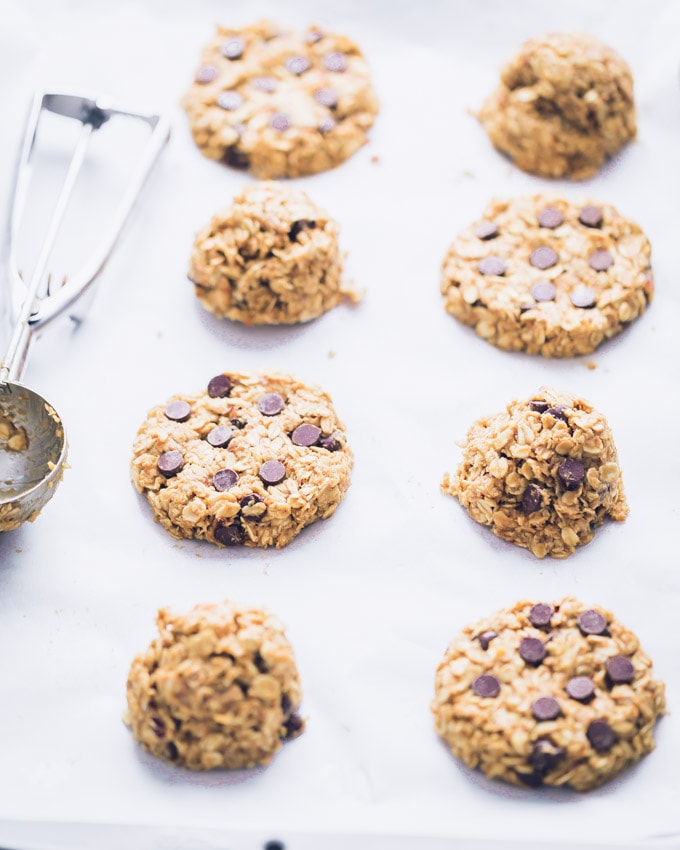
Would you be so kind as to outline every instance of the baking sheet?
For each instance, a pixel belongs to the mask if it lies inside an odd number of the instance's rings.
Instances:
[[[135,833],[138,846],[182,846],[182,834],[200,845],[259,847],[266,838],[315,832],[321,848],[347,832],[360,850],[393,836],[395,846],[466,842],[545,842],[547,836],[580,846],[671,841],[680,834],[678,603],[677,533],[678,291],[676,284],[678,212],[674,182],[680,167],[679,5],[671,1],[567,3],[371,2],[98,2],[27,0],[0,4],[0,83],[4,129],[0,141],[0,196],[7,197],[22,121],[34,87],[110,92],[124,105],[165,112],[173,121],[173,137],[81,327],[61,324],[37,342],[24,380],[53,403],[70,432],[70,468],[57,494],[36,523],[0,537],[0,741],[0,842],[66,848],[82,824],[112,824]],[[313,22],[354,35],[371,62],[382,108],[368,146],[337,170],[295,182],[339,221],[348,274],[368,291],[364,301],[297,328],[248,329],[212,318],[196,302],[185,274],[194,233],[251,178],[204,159],[194,147],[178,102],[215,21],[245,24],[265,15],[295,27]],[[521,597],[550,600],[568,593],[609,608],[639,635],[667,686],[670,715],[658,724],[657,750],[624,776],[587,795],[547,790],[537,793],[488,782],[455,762],[434,735],[429,709],[434,672],[448,641],[462,626]],[[284,551],[223,550],[167,536],[128,482],[131,441],[148,408],[178,392],[192,392],[221,369],[284,369],[331,392],[357,457],[351,489],[333,518],[308,529]],[[642,225],[652,241],[657,295],[646,317],[590,358],[555,362],[497,351],[443,312],[439,292],[439,267],[448,242],[495,197],[543,190],[609,201]],[[194,776],[158,762],[139,750],[121,721],[128,663],[152,639],[154,611],[165,604],[180,609],[225,597],[270,608],[284,621],[298,658],[309,728],[265,769]],[[617,441],[631,512],[626,524],[606,525],[591,544],[564,562],[542,561],[494,538],[438,491],[442,473],[454,469],[461,455],[455,444],[473,420],[547,384],[582,394],[607,415]],[[495,85],[499,67],[526,38],[560,28],[589,30],[619,50],[633,68],[639,117],[639,139],[597,177],[584,184],[548,183],[515,170],[490,145],[470,112]],[[74,235],[65,253],[89,241]],[[107,846],[94,830],[89,846]]]

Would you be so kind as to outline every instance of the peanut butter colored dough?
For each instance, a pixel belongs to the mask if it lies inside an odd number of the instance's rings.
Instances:
[[[176,395],[165,404],[153,408],[139,430],[133,446],[132,479],[137,490],[146,496],[156,519],[176,538],[198,538],[221,546],[284,547],[307,525],[332,515],[349,487],[353,456],[347,444],[345,432],[326,393],[282,373],[257,374],[230,372],[218,374],[207,383],[206,389],[193,395]]]
[[[650,243],[638,225],[622,216],[612,205],[584,199],[577,203],[555,195],[537,195],[506,200],[492,200],[480,219],[460,233],[449,247],[442,266],[441,290],[446,310],[467,325],[473,326],[478,335],[501,349],[553,357],[568,357],[591,353],[602,343],[618,334],[644,313],[654,294]]]
[[[482,418],[473,424],[462,444],[463,459],[455,475],[444,474],[442,492],[456,497],[473,520],[489,528],[498,537],[530,550],[537,557],[566,558],[580,546],[589,542],[607,517],[623,522],[628,513],[616,448],[607,420],[585,400],[545,387],[530,399],[511,402],[502,413]]]
[[[302,697],[298,673],[292,648],[278,619],[265,611],[226,601],[216,605],[198,605],[186,614],[176,614],[162,608],[157,615],[158,637],[132,663],[127,682],[128,708],[124,720],[142,746],[157,757],[190,769],[243,768],[269,763],[284,741],[301,734],[305,723],[297,712]]]
[[[204,155],[237,168],[248,169],[258,178],[298,177],[330,169],[345,161],[367,142],[367,131],[372,125],[378,110],[378,102],[372,87],[368,66],[358,46],[348,37],[326,32],[314,26],[302,33],[283,30],[271,22],[264,21],[240,30],[219,26],[215,36],[204,48],[194,82],[183,99],[194,140]]]
[[[342,281],[342,256],[338,244],[338,228],[335,222],[316,206],[302,190],[287,185],[261,183],[251,185],[235,198],[231,207],[214,216],[209,224],[197,234],[190,264],[189,276],[195,285],[195,293],[205,307],[219,317],[251,324],[286,324],[309,321],[336,306],[345,299],[355,302],[362,296]]]
[[[553,33],[526,42],[515,57],[503,69],[499,86],[483,105],[478,117],[495,147],[510,157],[516,166],[525,171],[549,178],[565,177],[577,180],[589,178],[611,157],[637,135],[632,74],[626,62],[613,50],[592,36],[584,33]]]
[[[432,703],[436,730],[456,756],[471,768],[478,768],[489,778],[526,786],[568,786],[584,792],[609,780],[654,749],[654,726],[665,709],[664,684],[652,678],[652,663],[635,636],[603,608],[589,608],[570,596],[552,604],[521,601],[464,629],[450,644],[436,672],[434,699]]]

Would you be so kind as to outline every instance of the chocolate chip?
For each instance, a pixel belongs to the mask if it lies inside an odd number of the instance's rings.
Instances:
[[[151,728],[155,735],[159,738],[164,738],[166,730],[166,726],[163,720],[159,717],[153,716],[150,720],[150,724]]]
[[[290,715],[292,711],[292,702],[290,698],[286,693],[282,693],[280,703],[282,712],[286,716]]]
[[[248,154],[240,150],[235,146],[233,145],[228,147],[225,151],[222,161],[229,166],[238,169],[244,170],[248,168],[250,164],[250,159]],[[237,129],[235,125],[233,129]]]
[[[607,722],[603,720],[594,720],[589,724],[586,735],[592,747],[598,752],[606,752],[617,742],[618,736]]]
[[[166,744],[166,755],[169,760],[173,761],[177,759],[179,754],[176,745],[171,741]]]
[[[286,850],[284,843],[277,840],[270,840],[265,843],[262,850]]]
[[[234,434],[230,428],[225,426],[215,426],[207,435],[206,439],[209,444],[216,448],[225,448],[233,438]]]
[[[167,418],[174,421],[183,422],[189,418],[191,414],[191,408],[189,404],[182,400],[173,400],[167,404],[164,412]]]
[[[476,637],[481,647],[485,652],[488,648],[492,640],[498,636],[497,632],[493,630],[487,630]]]
[[[245,420],[238,418],[231,418],[229,421],[234,428],[241,430],[245,427],[247,423]]]
[[[230,90],[219,94],[216,100],[217,105],[221,108],[228,111],[233,111],[239,108],[243,103],[243,97],[238,92]]]
[[[321,105],[331,109],[336,107],[338,102],[337,94],[331,88],[320,88],[314,94],[314,100]]]
[[[279,395],[275,393],[263,395],[258,402],[258,409],[263,415],[270,416],[277,415],[284,409],[285,403],[283,398]]]
[[[531,709],[533,717],[539,722],[546,721],[550,721],[556,719],[561,713],[561,709],[557,700],[552,697],[541,697],[533,702]]]
[[[158,470],[164,477],[169,478],[174,476],[180,472],[184,465],[184,459],[181,453],[176,450],[163,452],[159,457],[157,463]]]
[[[326,116],[319,122],[318,127],[318,131],[323,134],[326,134],[332,131],[336,126],[336,121],[330,116]]]
[[[213,398],[228,397],[233,387],[232,381],[225,374],[221,374],[214,377],[209,381],[207,389],[209,397]]]
[[[326,69],[332,72],[340,73],[345,71],[347,67],[346,56],[341,52],[335,51],[328,54],[324,57],[324,65]]]
[[[269,668],[267,664],[262,656],[259,651],[256,651],[254,655],[254,663],[257,669],[261,673],[265,673],[269,672]]]
[[[580,702],[588,702],[594,696],[595,688],[594,684],[591,679],[585,676],[578,676],[572,678],[568,681],[565,689],[569,697]]]
[[[544,774],[555,768],[559,762],[566,754],[566,749],[556,745],[549,738],[543,738],[535,741],[527,760],[530,766],[540,774]]]
[[[543,490],[535,484],[528,484],[523,493],[521,499],[521,508],[526,513],[532,513],[540,509],[543,501],[542,496]]]
[[[304,726],[304,722],[298,713],[293,713],[285,720],[283,725],[285,729],[285,738],[288,739],[294,737],[301,732]]]
[[[516,771],[516,775],[522,783],[531,788],[537,788],[543,786],[543,776],[538,772],[525,773],[520,771]]]
[[[273,93],[278,88],[278,82],[275,77],[267,76],[252,77],[251,84],[257,89],[266,93]]]
[[[544,628],[550,626],[551,620],[554,610],[551,605],[543,603],[538,603],[533,605],[529,613],[529,620],[531,624],[538,628]]]
[[[293,74],[297,76],[300,76],[310,69],[310,63],[304,56],[294,56],[288,58],[285,63],[287,69]]]
[[[592,253],[589,258],[589,264],[595,271],[602,272],[606,271],[611,267],[614,262],[613,256],[607,251],[602,249],[603,250],[598,250]]]
[[[552,415],[556,419],[566,422],[568,422],[568,418],[566,414],[567,409],[562,405],[549,406],[546,412]]]
[[[323,448],[331,452],[339,451],[343,448],[342,444],[337,438],[332,435],[323,437],[319,440],[319,445]]]
[[[245,540],[245,533],[241,525],[238,522],[230,525],[220,523],[216,527],[214,531],[215,540],[226,546],[238,546],[243,544]]]
[[[314,44],[319,42],[323,38],[323,34],[320,30],[316,29],[312,29],[306,33],[305,38],[306,43],[310,44]]]
[[[288,117],[285,113],[281,112],[276,112],[272,117],[270,121],[270,126],[274,129],[278,131],[282,132],[286,130],[290,127],[290,121]]]
[[[593,205],[588,205],[581,209],[579,216],[579,221],[585,226],[592,228],[600,228],[603,222],[603,214],[601,208]]]
[[[291,440],[295,445],[303,447],[309,447],[317,444],[321,434],[321,429],[316,426],[311,424],[303,423],[294,430],[291,435]]]
[[[547,246],[540,246],[531,253],[530,260],[531,265],[542,270],[547,269],[557,264],[559,258],[556,252],[551,248]]]
[[[596,305],[596,296],[595,292],[592,288],[584,286],[579,286],[570,293],[570,300],[574,307],[586,309],[591,308]]]
[[[606,633],[608,624],[607,621],[601,613],[593,609],[590,609],[581,613],[577,619],[577,624],[581,632],[585,635],[602,635]]]
[[[490,275],[503,276],[508,268],[505,263],[499,256],[491,255],[481,259],[478,264],[478,271],[483,275]]]
[[[244,509],[263,502],[263,499],[258,495],[254,493],[251,493],[242,498],[239,502],[240,507],[242,510]],[[254,517],[245,517],[248,518],[256,518]]]
[[[635,677],[635,669],[630,659],[624,656],[615,656],[606,661],[606,672],[610,685],[621,684],[627,684],[633,681]]]
[[[486,241],[495,238],[499,235],[499,228],[495,221],[485,220],[477,225],[474,231],[474,235],[481,240]]]
[[[572,458],[566,458],[559,466],[557,470],[557,474],[564,486],[566,490],[574,490],[578,488],[585,476],[585,469],[581,462]]]
[[[530,400],[529,405],[531,410],[542,414],[548,410],[549,405],[546,401],[540,400]]]
[[[294,221],[289,231],[289,238],[293,241],[297,241],[297,237],[299,233],[305,230],[314,229],[316,228],[316,222],[312,220],[299,219],[301,220]]]
[[[535,301],[540,302],[545,302],[554,300],[556,296],[556,287],[551,281],[540,281],[532,286],[531,293]]]
[[[218,69],[212,65],[204,65],[198,69],[195,77],[195,81],[200,84],[207,84],[216,80],[219,75]]]
[[[473,681],[471,686],[473,691],[477,696],[485,698],[495,698],[500,692],[500,682],[496,677],[490,674],[484,674],[479,676]]]
[[[244,40],[240,37],[237,36],[222,43],[220,48],[222,55],[232,61],[238,59],[243,55],[246,46]]]
[[[275,485],[283,481],[286,476],[286,470],[284,464],[276,460],[270,460],[264,462],[260,467],[258,474],[265,485]]]
[[[560,226],[564,221],[564,217],[560,210],[554,207],[549,206],[540,211],[537,217],[539,225],[546,228],[554,229]]]
[[[213,486],[217,491],[222,492],[229,490],[235,485],[238,479],[238,475],[233,469],[221,469],[215,473],[212,480]]]
[[[545,646],[539,638],[526,637],[521,640],[519,648],[519,653],[521,657],[527,664],[534,665],[540,664],[546,655],[546,650]]]

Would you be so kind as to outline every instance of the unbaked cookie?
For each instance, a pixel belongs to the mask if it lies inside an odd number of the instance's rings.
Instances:
[[[132,663],[127,682],[128,709],[124,719],[138,741],[155,756],[190,769],[243,768],[269,763],[284,741],[299,735],[305,723],[297,711],[302,697],[299,677],[292,648],[278,619],[263,610],[241,607],[230,601],[215,605],[198,605],[186,614],[178,614],[162,609],[157,615],[158,637]]]
[[[270,22],[264,21],[241,30],[218,26],[216,35],[204,49],[194,82],[182,101],[188,116],[194,141],[206,156],[237,168],[247,169],[260,178],[298,177],[330,169],[343,162],[367,142],[367,131],[373,124],[378,108],[378,101],[372,87],[368,66],[358,46],[348,37],[331,33],[314,26],[302,33],[281,30]]]
[[[474,327],[478,335],[502,349],[552,357],[566,357],[590,353],[642,315],[653,296],[653,280],[650,265],[651,245],[638,225],[620,215],[612,205],[585,200],[578,204],[557,196],[536,195],[489,203],[481,219],[462,232],[450,246],[443,262],[441,285],[446,310],[461,321]]]
[[[508,155],[519,169],[549,178],[584,179],[590,177],[611,157],[637,135],[632,75],[628,65],[615,51],[590,35],[581,33],[556,33],[528,41],[502,71],[500,85],[483,105],[479,117],[494,146]]]
[[[603,608],[589,608],[570,596],[553,604],[522,601],[463,630],[450,644],[436,673],[433,709],[436,730],[456,756],[472,768],[479,768],[487,777],[533,788],[542,785],[569,786],[581,792],[599,786],[654,749],[654,725],[665,709],[664,684],[652,678],[652,663],[635,636]]]
[[[595,531],[607,517],[617,521],[625,521],[628,511],[615,444],[606,419],[585,400],[544,387],[530,399],[511,402],[503,412],[480,419],[472,425],[462,446],[463,459],[454,476],[444,475],[442,492],[455,496],[471,517],[501,538],[529,550],[537,557],[565,558],[593,538]]]
[[[353,459],[343,428],[326,393],[285,374],[254,374],[230,372],[214,376],[203,391],[193,395],[176,395],[165,404],[153,408],[138,433],[133,446],[132,479],[138,491],[146,496],[158,521],[176,538],[198,538],[224,546],[282,547],[290,542],[305,526],[332,515],[349,487]]]
[[[342,281],[342,256],[338,244],[338,229],[336,223],[317,207],[302,190],[286,185],[262,183],[249,186],[235,199],[231,207],[213,217],[210,223],[197,234],[190,264],[189,276],[195,285],[195,293],[205,307],[219,317],[251,324],[285,324],[309,321],[336,306],[344,299],[355,302],[362,296]]]

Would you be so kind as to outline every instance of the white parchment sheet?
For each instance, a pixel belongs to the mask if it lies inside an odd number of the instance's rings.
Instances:
[[[388,846],[375,836],[394,836],[393,847],[522,846],[616,846],[680,835],[679,499],[680,243],[680,4],[672,0],[536,2],[265,0],[86,2],[82,0],[0,0],[0,197],[7,197],[22,124],[32,91],[39,86],[109,94],[123,105],[164,112],[174,132],[82,326],[56,326],[35,344],[24,380],[55,404],[70,434],[70,467],[53,501],[35,523],[0,537],[0,842],[17,846],[109,848],[104,832],[82,832],[87,824],[118,824],[121,847],[242,846],[233,835],[250,836],[249,850],[267,839],[305,831],[324,835],[313,846],[335,849],[346,833],[374,835],[351,843],[360,850]],[[348,274],[368,292],[360,306],[342,307],[301,328],[250,329],[214,319],[198,305],[185,275],[194,233],[251,178],[205,159],[193,145],[179,101],[215,21],[244,25],[265,15],[292,27],[314,23],[354,35],[371,62],[382,108],[368,146],[335,171],[295,181],[339,221]],[[491,783],[457,764],[435,736],[429,708],[435,669],[450,638],[463,626],[521,597],[549,601],[567,594],[610,609],[639,635],[666,686],[670,713],[657,727],[658,749],[623,777],[587,795],[546,790],[537,793]],[[226,369],[283,369],[330,391],[356,456],[352,487],[334,517],[310,528],[284,551],[226,550],[168,537],[129,483],[130,444],[148,409],[178,392],[196,392],[213,374]],[[543,190],[610,202],[644,228],[652,243],[657,295],[642,320],[587,360],[553,361],[499,352],[443,312],[438,270],[449,241],[493,198]],[[227,597],[271,609],[283,620],[299,661],[308,729],[264,770],[198,775],[182,772],[143,753],[121,721],[129,662],[152,638],[157,607],[182,608]],[[459,463],[458,441],[473,421],[546,384],[581,394],[606,414],[615,435],[631,510],[628,522],[604,526],[591,544],[566,561],[541,561],[492,537],[438,490],[441,476]],[[559,28],[588,30],[616,48],[633,67],[640,137],[598,176],[585,184],[551,184],[520,172],[494,151],[471,113],[494,86],[501,66],[526,38]],[[114,188],[121,168],[97,153],[84,178],[103,171]],[[68,256],[91,243],[86,225],[64,250]],[[88,220],[105,197],[94,190],[83,198]],[[311,845],[290,839],[288,850]]]

